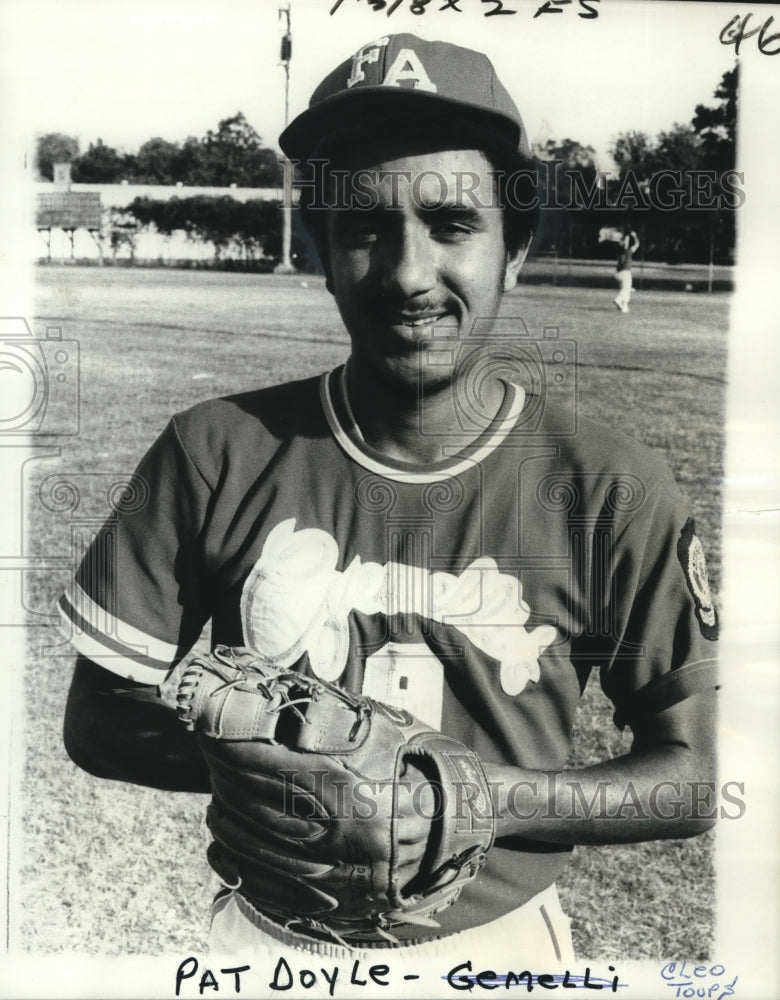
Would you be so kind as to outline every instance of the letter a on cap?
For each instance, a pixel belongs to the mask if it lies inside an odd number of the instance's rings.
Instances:
[[[437,87],[430,79],[416,52],[411,49],[405,48],[399,50],[398,55],[382,81],[382,86],[401,86],[404,81],[412,81],[412,88],[437,93]]]

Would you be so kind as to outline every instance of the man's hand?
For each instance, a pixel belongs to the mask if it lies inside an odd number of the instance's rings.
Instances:
[[[214,800],[207,819],[213,838],[208,860],[227,884],[241,883],[241,892],[253,905],[287,924],[295,921],[341,941],[378,943],[419,935],[408,928],[437,928],[437,913],[456,903],[461,890],[480,873],[493,842],[494,818],[482,763],[469,748],[401,710],[293,670],[276,668],[249,650],[218,646],[211,656],[194,658],[181,678],[177,697],[180,720],[197,735],[211,772]],[[472,793],[464,805],[458,792],[467,781]],[[441,789],[442,809],[433,788]]]
[[[431,783],[413,762],[407,761],[401,776],[399,792],[397,796],[398,822],[398,867],[401,874],[400,884],[404,886],[413,881],[415,875],[423,869],[426,852],[432,845],[431,838],[434,827],[433,821],[440,803]]]

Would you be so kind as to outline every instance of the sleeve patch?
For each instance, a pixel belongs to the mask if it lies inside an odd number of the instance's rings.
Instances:
[[[718,638],[719,625],[717,611],[714,605],[710,590],[705,555],[700,541],[695,532],[695,520],[689,517],[681,531],[677,544],[677,553],[687,584],[695,605],[695,612],[703,638],[713,641]]]

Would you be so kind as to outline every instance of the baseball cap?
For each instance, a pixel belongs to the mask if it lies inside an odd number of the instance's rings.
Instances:
[[[423,40],[410,32],[384,36],[366,44],[329,74],[313,92],[308,109],[295,118],[282,133],[279,140],[281,148],[290,159],[304,161],[318,156],[326,145],[355,136],[385,118],[400,114],[414,114],[449,120],[465,131],[478,133],[492,146],[531,157],[526,129],[514,101],[500,81],[490,60],[482,53],[447,42]]]

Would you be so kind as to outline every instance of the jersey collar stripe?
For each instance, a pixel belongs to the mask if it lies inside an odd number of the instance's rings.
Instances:
[[[341,424],[331,393],[331,378],[338,384],[334,370],[322,375],[320,382],[320,397],[325,415],[335,440],[348,456],[369,471],[392,480],[412,484],[424,484],[448,479],[460,474],[482,461],[496,449],[513,429],[522,410],[525,400],[525,390],[521,387],[507,382],[507,391],[511,394],[505,415],[493,423],[491,435],[466,456],[461,453],[454,457],[451,465],[424,472],[395,467],[379,461],[362,450]]]
[[[71,589],[64,594],[61,600],[61,606],[74,623],[82,623],[78,626],[93,635],[101,635],[106,643],[124,651],[129,658],[140,657],[167,669],[179,656],[179,647],[163,641],[147,634],[112,615],[93,601],[77,583],[73,583]]]

